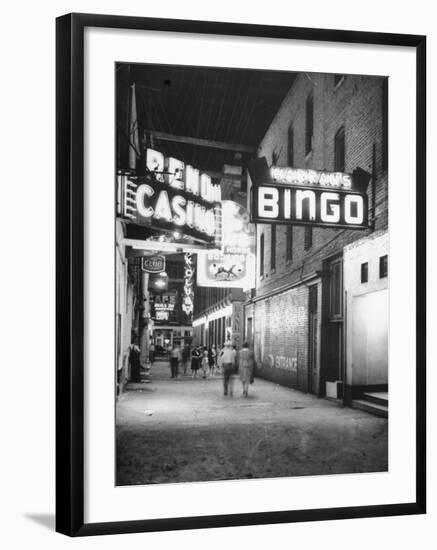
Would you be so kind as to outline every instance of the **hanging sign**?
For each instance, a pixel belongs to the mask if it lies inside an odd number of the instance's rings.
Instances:
[[[118,175],[117,213],[127,222],[170,231],[176,231],[206,243],[215,245],[219,244],[221,236],[221,209],[220,205],[221,193],[220,186],[212,183],[210,176],[172,157],[166,158],[160,152],[147,148],[146,161],[146,176]]]
[[[159,255],[153,255],[151,256],[143,256],[141,259],[141,263],[142,271],[150,273],[155,273],[153,274],[164,272],[166,264],[165,256]]]
[[[248,210],[234,201],[222,201],[222,249],[208,253],[198,254],[197,265],[197,286],[229,288],[239,288],[248,289],[254,287],[255,277],[255,239],[254,226],[250,223]]]
[[[249,170],[253,184],[251,191],[251,221],[258,223],[273,223],[359,229],[366,229],[368,225],[368,199],[366,189],[371,175],[357,167],[353,174],[273,166],[269,168],[264,158],[253,161],[249,166]]]
[[[184,283],[183,298],[182,309],[191,321],[194,305],[194,287],[193,283],[194,275],[194,268],[193,255],[190,253],[185,253],[184,258]]]

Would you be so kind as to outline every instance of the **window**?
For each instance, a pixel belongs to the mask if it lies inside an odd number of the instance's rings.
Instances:
[[[313,241],[313,234],[312,227],[310,226],[305,226],[304,231],[305,229],[304,238],[304,250],[308,250],[312,247]]]
[[[167,272],[170,279],[181,279],[184,277],[183,272],[183,264],[181,263],[173,263],[167,262],[166,271]]]
[[[260,276],[263,276],[264,274],[264,234],[261,234],[260,239],[260,266],[259,270]]]
[[[291,225],[287,225],[286,230],[286,259],[287,261],[291,261],[293,256],[293,226]]]
[[[248,319],[247,317],[246,336],[246,341],[250,343],[252,342],[253,324],[253,319],[254,318],[250,317]]]
[[[337,132],[335,136],[334,151],[334,171],[345,172],[345,131],[343,126]]]
[[[385,255],[379,258],[379,276],[380,278],[384,278],[388,276],[388,257],[389,256]]]
[[[294,130],[292,125],[291,124],[288,130],[288,142],[287,161],[287,165],[291,167],[294,166]]]
[[[271,241],[270,262],[270,266],[271,270],[275,270],[276,266],[276,225],[272,224],[271,227]]]
[[[344,74],[334,74],[334,86],[336,86],[341,83],[343,79],[344,81]]]
[[[361,283],[367,283],[368,281],[368,262],[366,262],[361,264]]]
[[[277,166],[278,164],[278,160],[279,156],[275,149],[272,153],[272,166]]]
[[[335,261],[331,265],[330,298],[330,318],[337,318],[342,316],[342,302],[343,292],[342,269],[342,260]]]
[[[305,133],[305,154],[311,153],[313,143],[314,117],[314,112],[313,95],[311,94],[307,97],[306,101],[305,118],[306,122]]]

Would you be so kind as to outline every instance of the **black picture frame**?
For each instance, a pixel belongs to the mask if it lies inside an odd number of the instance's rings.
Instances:
[[[417,514],[426,512],[426,374],[426,256],[425,162],[426,140],[426,40],[424,36],[229,23],[86,14],[68,14],[56,19],[56,130],[57,134],[56,199],[56,274],[57,278],[56,299],[56,464],[56,531],[71,536],[77,536],[281,523]],[[406,47],[415,49],[417,62],[416,87],[416,160],[417,231],[416,250],[416,382],[416,501],[395,504],[319,509],[155,519],[88,524],[84,522],[84,267],[84,33],[86,27],[164,31],[234,36],[272,38]]]

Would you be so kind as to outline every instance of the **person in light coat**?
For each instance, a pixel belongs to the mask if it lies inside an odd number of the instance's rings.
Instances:
[[[238,367],[241,383],[242,381],[243,393],[243,397],[248,397],[248,390],[249,384],[253,382],[254,364],[255,364],[253,351],[249,349],[248,343],[244,343],[242,349],[238,355]]]
[[[171,374],[171,378],[178,378],[178,367],[182,357],[181,351],[179,346],[180,345],[175,343],[169,354],[170,360]]]
[[[233,394],[233,375],[235,371],[236,365],[236,351],[232,349],[232,345],[230,341],[226,341],[224,346],[220,353],[219,358],[219,365],[222,369],[223,373],[223,384],[224,396],[228,395],[228,390],[231,397]]]

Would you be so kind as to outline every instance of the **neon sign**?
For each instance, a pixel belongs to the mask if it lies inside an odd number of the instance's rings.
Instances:
[[[204,242],[215,245],[221,241],[221,193],[220,186],[212,183],[210,176],[172,157],[166,158],[158,151],[147,149],[146,160],[148,173],[144,176],[118,175],[118,198],[117,211],[127,222],[154,228],[180,232],[185,235]]]
[[[142,271],[155,274],[165,271],[165,267],[166,263],[165,256],[159,255],[153,255],[151,256],[143,256],[141,259],[141,265]]]
[[[251,192],[251,221],[259,223],[274,223],[302,225],[364,229],[368,227],[368,200],[366,188],[371,175],[359,168],[352,174],[274,166],[268,169],[265,159],[256,159],[249,168],[253,184]]]
[[[175,311],[176,299],[176,295],[165,295],[163,296],[154,296],[152,303],[153,308],[152,311],[152,317],[157,321],[164,321],[169,320],[171,314]]]
[[[311,185],[319,185],[325,187],[329,187],[351,189],[352,185],[352,180],[351,175],[341,172],[330,172],[307,169],[300,169],[288,167],[282,167],[272,166],[270,169],[271,178],[274,182],[288,184],[304,186]]]
[[[239,288],[248,289],[254,287],[255,277],[255,239],[254,226],[250,223],[248,210],[233,201],[222,201],[222,217],[223,233],[221,250],[212,251],[205,254],[198,254],[197,263],[197,286]]]
[[[194,275],[194,267],[193,258],[191,253],[185,253],[184,258],[184,291],[182,309],[190,319],[193,313],[194,301],[193,303],[194,295],[193,283]]]

